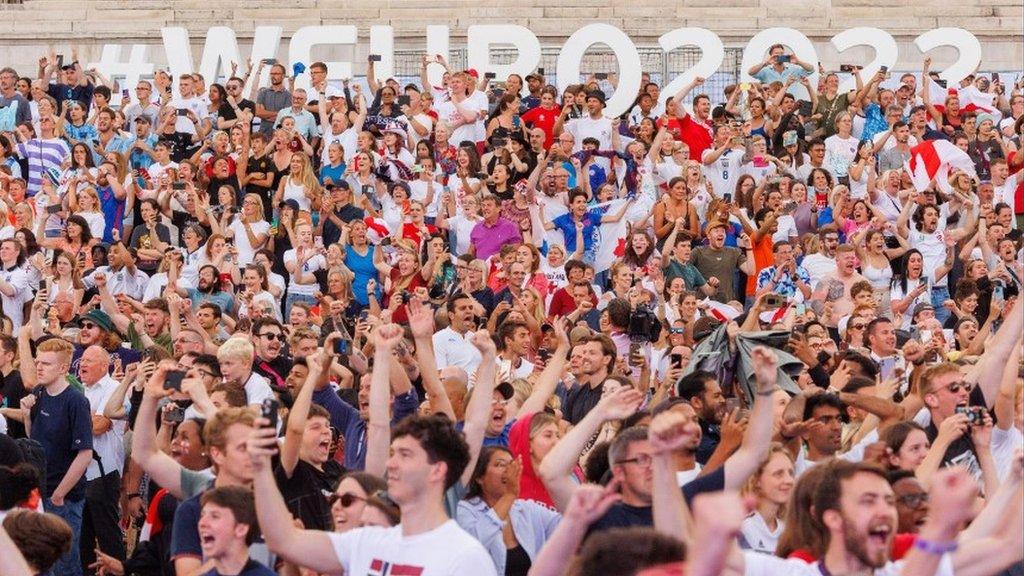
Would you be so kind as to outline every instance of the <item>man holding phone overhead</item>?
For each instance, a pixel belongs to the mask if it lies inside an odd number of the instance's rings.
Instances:
[[[787,79],[792,78],[798,80],[809,75],[813,72],[813,64],[801,61],[795,54],[786,54],[786,49],[781,43],[770,46],[766,60],[752,66],[747,73],[763,84],[770,84],[774,82],[782,82],[785,86]]]

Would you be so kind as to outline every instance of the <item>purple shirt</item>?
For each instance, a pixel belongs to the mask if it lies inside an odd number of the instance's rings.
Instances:
[[[476,258],[485,260],[500,251],[501,247],[507,244],[519,243],[523,240],[519,227],[507,219],[499,217],[493,226],[488,226],[485,221],[481,221],[473,228],[470,236],[471,242],[475,249]]]

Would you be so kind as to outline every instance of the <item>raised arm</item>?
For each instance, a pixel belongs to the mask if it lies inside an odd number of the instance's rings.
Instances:
[[[423,385],[432,413],[442,413],[448,416],[452,421],[456,420],[455,413],[443,384],[440,379],[433,351],[432,338],[435,329],[433,311],[430,306],[422,302],[417,298],[412,298],[407,306],[408,322],[414,338],[416,359],[419,366]]]
[[[634,413],[639,407],[644,395],[632,388],[621,388],[603,397],[595,407],[560,441],[551,450],[541,463],[538,472],[554,503],[559,510],[565,510],[577,486],[571,478],[571,474],[589,440],[600,428],[607,421],[625,418]]]
[[[163,389],[167,371],[175,368],[173,361],[165,361],[160,363],[146,383],[136,419],[136,425],[133,433],[131,457],[150,477],[155,482],[181,501],[188,496],[181,491],[181,466],[167,454],[160,451],[157,445],[157,404],[160,399],[169,395],[170,391]]]
[[[465,413],[463,432],[470,450],[470,460],[461,479],[463,485],[468,486],[477,459],[481,450],[491,412],[493,392],[496,385],[496,357],[497,353],[493,338],[487,330],[482,329],[474,332],[470,342],[481,353],[481,361],[476,371],[474,390]]]
[[[773,412],[772,397],[776,388],[778,369],[778,358],[770,348],[760,346],[753,349],[752,358],[754,373],[757,385],[749,423],[741,447],[725,462],[725,490],[738,490],[754,472],[768,451],[772,436]]]
[[[570,348],[569,340],[561,321],[552,322],[558,344],[546,365],[534,384],[530,395],[522,404],[516,416],[518,418],[543,410],[549,398],[553,395],[565,365]]]
[[[272,472],[271,458],[278,450],[276,431],[265,418],[258,418],[247,442],[247,450],[253,465],[254,478],[253,483],[256,512],[261,532],[269,549],[283,559],[322,573],[343,574],[344,570],[338,559],[331,541],[326,532],[297,528],[278,488]]]

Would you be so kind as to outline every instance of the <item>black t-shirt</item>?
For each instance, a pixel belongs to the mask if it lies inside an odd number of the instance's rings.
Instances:
[[[246,564],[241,571],[236,574],[229,575],[220,573],[217,569],[213,569],[203,574],[203,576],[276,576],[276,573],[265,566],[251,559]]]
[[[564,409],[565,419],[574,425],[578,424],[596,405],[602,396],[603,390],[603,383],[596,387],[592,387],[584,382],[579,385],[567,391]]]
[[[233,120],[237,119],[237,115],[235,111],[227,101],[225,101],[218,107],[218,116],[225,120]],[[255,103],[247,99],[243,99],[238,102],[238,109],[247,110],[253,113],[255,118]]]
[[[47,465],[45,484],[45,494],[48,498],[61,482],[75,459],[82,450],[92,450],[92,412],[88,400],[83,393],[69,384],[65,389],[55,396],[51,396],[42,386],[37,386],[33,392],[37,399],[31,411],[31,438],[42,443]],[[85,474],[82,474],[75,486],[66,494],[65,499],[69,501],[78,501],[85,497]]]
[[[634,526],[653,526],[653,519],[652,506],[642,507],[631,506],[620,502],[613,505],[606,513],[591,526],[587,533],[588,538],[594,532],[615,528]],[[703,476],[696,478],[682,487],[683,496],[688,505],[692,507],[692,501],[697,495],[709,492],[722,491],[725,487],[724,467],[720,467],[715,470]]]
[[[950,444],[942,459],[942,467],[957,466],[964,466],[976,479],[981,480],[981,470],[975,447],[968,431]],[[975,387],[970,394],[969,403],[971,407],[986,407],[984,396],[979,387]],[[938,426],[933,420],[926,429],[926,435],[930,442],[934,442],[938,434]]]
[[[24,387],[22,379],[19,371],[13,370],[10,374],[4,375],[0,374],[0,406],[15,409],[19,408],[21,399],[28,394]],[[24,424],[12,419],[8,419],[8,429],[7,434],[11,437],[16,439],[26,437],[26,433]]]
[[[339,209],[335,210],[334,213],[341,221],[347,224],[357,219],[362,219],[366,216],[364,210],[349,203]],[[341,231],[331,218],[326,218],[324,222],[322,234],[324,246],[329,246],[338,242],[341,237]]]
[[[276,389],[282,389],[286,388],[285,381],[292,367],[293,361],[282,354],[271,361],[265,361],[259,358],[255,358],[253,364],[253,371],[267,379],[272,387]]]
[[[271,205],[272,195],[272,191],[271,187],[252,184],[251,181],[246,186],[246,193],[255,193],[259,195],[263,201],[265,219],[271,220],[273,216],[273,206]],[[248,161],[246,170],[248,174],[276,174],[276,168],[271,159],[267,156],[260,157],[251,157]]]
[[[330,531],[334,528],[328,499],[333,492],[345,469],[333,459],[324,463],[322,472],[312,465],[299,459],[290,479],[279,465],[274,471],[275,479],[290,512],[302,521],[306,529]]]

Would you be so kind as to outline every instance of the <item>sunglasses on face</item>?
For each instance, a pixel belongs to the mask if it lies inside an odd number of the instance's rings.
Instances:
[[[81,328],[84,329],[90,329],[97,328],[99,327],[95,324],[90,322],[82,322],[81,324]]]
[[[671,334],[676,334],[680,335],[685,334],[685,328],[671,328],[670,331]]]
[[[910,494],[897,497],[897,502],[911,508],[918,508],[929,501],[929,495],[926,493],[920,493],[916,494]]]
[[[276,333],[264,333],[259,336],[271,340],[278,340],[281,342],[285,342],[286,338],[284,334]]]
[[[952,393],[958,393],[962,389],[969,393],[973,390],[974,384],[969,382],[963,381],[957,381],[959,382],[954,382],[944,387]]]

